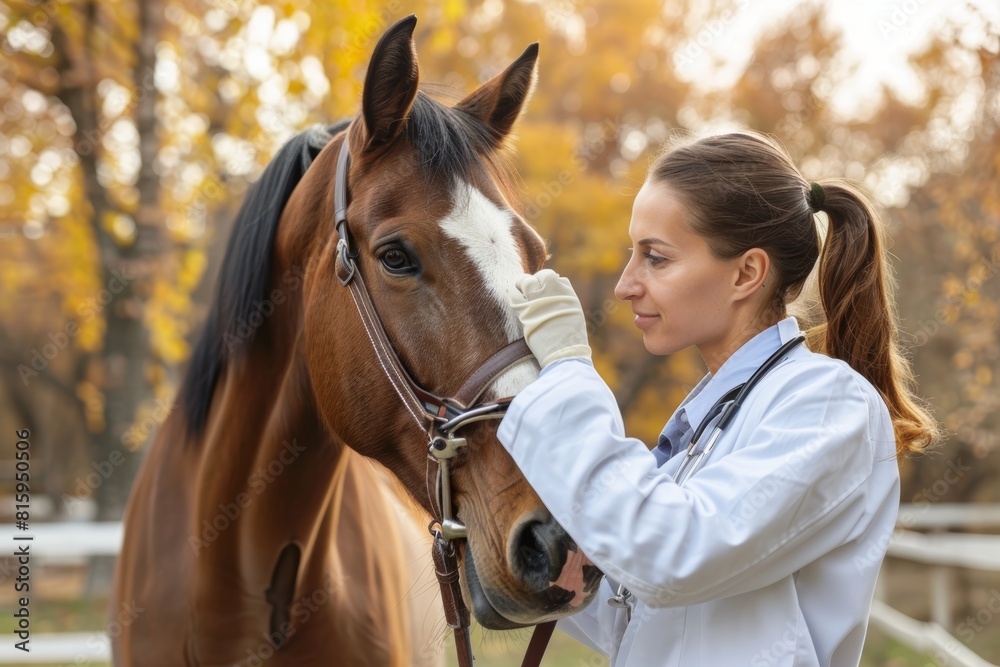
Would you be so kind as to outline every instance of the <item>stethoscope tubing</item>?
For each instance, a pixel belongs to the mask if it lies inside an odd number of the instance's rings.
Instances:
[[[714,404],[696,430],[688,447],[684,458],[673,476],[675,482],[680,486],[703,466],[709,455],[747,396],[768,372],[779,363],[790,350],[806,339],[803,334],[785,343],[766,360],[758,368],[743,385],[739,385],[728,392]],[[608,603],[613,606],[626,609],[626,622],[630,622],[632,609],[629,600],[632,593],[620,582],[615,596],[609,598]],[[705,430],[718,413],[720,415],[705,447],[696,451],[697,446]],[[728,398],[733,392],[737,393],[733,399]]]
[[[701,468],[725,430],[737,413],[746,398],[768,372],[780,362],[790,350],[806,339],[802,334],[785,343],[760,365],[746,382],[728,393],[713,405],[706,417],[696,430],[688,447],[684,458],[673,477],[678,484],[682,484]],[[721,413],[705,447],[697,449],[704,431],[717,413]],[[727,401],[727,398],[733,391],[737,392],[735,398]]]

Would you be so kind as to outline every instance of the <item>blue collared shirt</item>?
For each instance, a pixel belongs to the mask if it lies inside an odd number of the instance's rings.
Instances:
[[[659,437],[658,444],[653,451],[659,466],[690,445],[694,431],[708,415],[713,405],[734,387],[747,381],[750,377],[782,344],[800,333],[796,319],[790,316],[756,335],[742,346],[726,360],[715,375],[708,373],[687,396],[664,427]]]

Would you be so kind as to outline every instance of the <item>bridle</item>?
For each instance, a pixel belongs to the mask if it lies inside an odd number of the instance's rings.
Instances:
[[[428,461],[437,463],[432,499],[438,502],[438,517],[427,526],[433,537],[432,554],[439,583],[447,624],[454,630],[459,667],[471,667],[473,659],[469,635],[470,615],[460,589],[456,550],[452,541],[467,538],[467,527],[454,516],[451,492],[450,462],[467,444],[466,439],[455,435],[462,427],[483,420],[502,419],[512,401],[511,397],[484,403],[480,400],[494,380],[503,372],[532,355],[523,337],[511,342],[483,362],[467,379],[453,397],[441,397],[426,390],[414,381],[399,358],[384,329],[356,263],[359,254],[352,247],[347,220],[347,175],[350,164],[349,140],[345,135],[338,157],[334,195],[336,228],[339,236],[336,260],[336,273],[342,285],[348,287],[365,330],[381,367],[407,411],[428,436]],[[521,667],[538,665],[555,625],[553,621],[537,625]],[[431,483],[428,464],[428,489]]]

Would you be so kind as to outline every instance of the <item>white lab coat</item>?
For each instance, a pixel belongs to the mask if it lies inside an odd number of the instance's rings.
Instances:
[[[751,393],[702,468],[680,487],[672,478],[686,447],[661,466],[643,442],[626,437],[615,397],[588,361],[572,359],[554,363],[515,398],[497,434],[545,505],[593,562],[607,575],[595,600],[579,614],[560,622],[559,627],[609,658],[615,667],[857,666],[860,658],[877,575],[895,523],[900,495],[892,423],[878,391],[844,362],[813,353],[800,344]],[[709,405],[696,406],[698,396],[716,398],[743,380],[782,343],[801,333],[793,316],[759,334],[730,357],[714,377],[708,375],[682,404],[693,414],[707,412]],[[606,602],[622,581],[635,599],[631,621]]]

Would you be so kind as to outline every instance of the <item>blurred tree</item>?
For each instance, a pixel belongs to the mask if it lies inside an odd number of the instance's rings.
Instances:
[[[161,8],[158,2],[143,2],[134,7],[111,7],[91,1],[69,4],[50,2],[6,5],[4,14],[7,27],[3,46],[12,58],[4,72],[5,84],[13,90],[12,102],[30,112],[6,118],[6,135],[25,144],[15,168],[29,175],[20,194],[28,200],[28,207],[15,207],[14,219],[23,214],[23,247],[31,254],[44,247],[43,278],[15,269],[5,276],[13,286],[5,310],[16,334],[34,336],[38,347],[17,362],[17,376],[25,389],[42,376],[80,409],[95,446],[94,461],[107,461],[114,451],[126,461],[123,472],[80,486],[96,498],[101,519],[120,516],[135,467],[134,458],[125,456],[122,438],[131,427],[138,407],[151,393],[145,371],[150,352],[143,308],[164,253],[158,179],[152,167],[156,152],[155,88],[152,84]],[[27,301],[41,296],[61,301],[43,329],[18,329],[14,314],[38,308]]]
[[[980,106],[968,127],[969,141],[963,142],[958,159],[942,157],[943,168],[914,190],[908,204],[899,211],[894,253],[898,256],[897,275],[900,282],[900,310],[904,313],[915,350],[914,358],[922,393],[929,398],[950,436],[948,446],[931,459],[912,466],[903,498],[915,502],[965,501],[1000,502],[1000,490],[995,483],[1000,471],[1000,395],[997,390],[1000,367],[1000,240],[1000,115],[996,101],[1000,99],[1000,60],[996,50],[981,49],[975,52],[973,81],[981,83],[983,99],[994,101]],[[928,154],[954,150],[950,127],[936,124],[921,137]],[[946,54],[953,45],[939,42],[932,49]],[[951,76],[969,76],[964,70]]]

